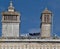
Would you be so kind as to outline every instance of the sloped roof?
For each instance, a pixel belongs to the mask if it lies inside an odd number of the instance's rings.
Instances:
[[[5,11],[7,12],[2,12],[2,15],[20,15],[20,13],[18,12],[13,12]]]
[[[53,13],[51,11],[46,8],[45,9],[42,13]]]

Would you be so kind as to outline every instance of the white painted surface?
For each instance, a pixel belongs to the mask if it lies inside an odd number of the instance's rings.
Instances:
[[[5,37],[19,37],[19,23],[3,23],[2,26],[2,36]]]

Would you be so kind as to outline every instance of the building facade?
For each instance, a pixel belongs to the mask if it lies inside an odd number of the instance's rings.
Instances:
[[[0,49],[60,49],[60,40],[58,39],[59,40],[55,39],[49,39],[51,40],[47,39],[48,40],[42,39],[0,39]]]
[[[40,37],[42,38],[36,39],[29,39],[31,38],[27,39],[17,38],[18,37],[19,37],[19,31],[20,17],[20,13],[19,13],[15,11],[13,6],[12,3],[13,2],[10,2],[10,6],[8,7],[8,11],[6,12],[2,12],[2,37],[0,39],[0,49],[60,49],[60,39],[54,39],[50,38],[51,36],[51,27],[52,19],[51,21],[52,17],[52,12],[51,12],[47,9],[45,9],[41,16],[41,36]],[[15,38],[15,37],[16,37],[16,38]]]
[[[2,37],[19,37],[19,31],[20,29],[19,30],[20,18],[20,12],[19,14],[16,10],[15,12],[15,8],[13,6],[12,2],[10,2],[10,6],[8,7],[8,11],[2,12]]]
[[[50,38],[51,36],[51,32],[52,20],[52,12],[50,11],[46,8],[45,9],[42,13],[41,16],[41,38]]]

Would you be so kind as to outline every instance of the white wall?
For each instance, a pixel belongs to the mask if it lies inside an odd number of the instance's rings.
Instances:
[[[57,49],[60,49],[60,43],[0,43],[0,49],[55,49],[53,48]]]
[[[19,23],[3,23],[2,26],[2,36],[5,37],[19,37]]]

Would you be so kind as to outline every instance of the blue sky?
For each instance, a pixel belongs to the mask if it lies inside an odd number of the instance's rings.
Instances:
[[[16,10],[20,12],[21,16],[21,20],[20,33],[23,34],[36,32],[40,32],[40,23],[41,23],[40,19],[41,13],[46,7],[51,11],[52,11],[53,15],[53,34],[55,34],[59,36],[60,36],[60,0],[13,0],[11,1],[13,1],[13,4]],[[1,17],[2,19],[1,13],[2,11],[6,11],[9,5],[9,3],[11,0],[4,0],[0,0],[0,36],[2,34],[2,30],[1,21]]]

